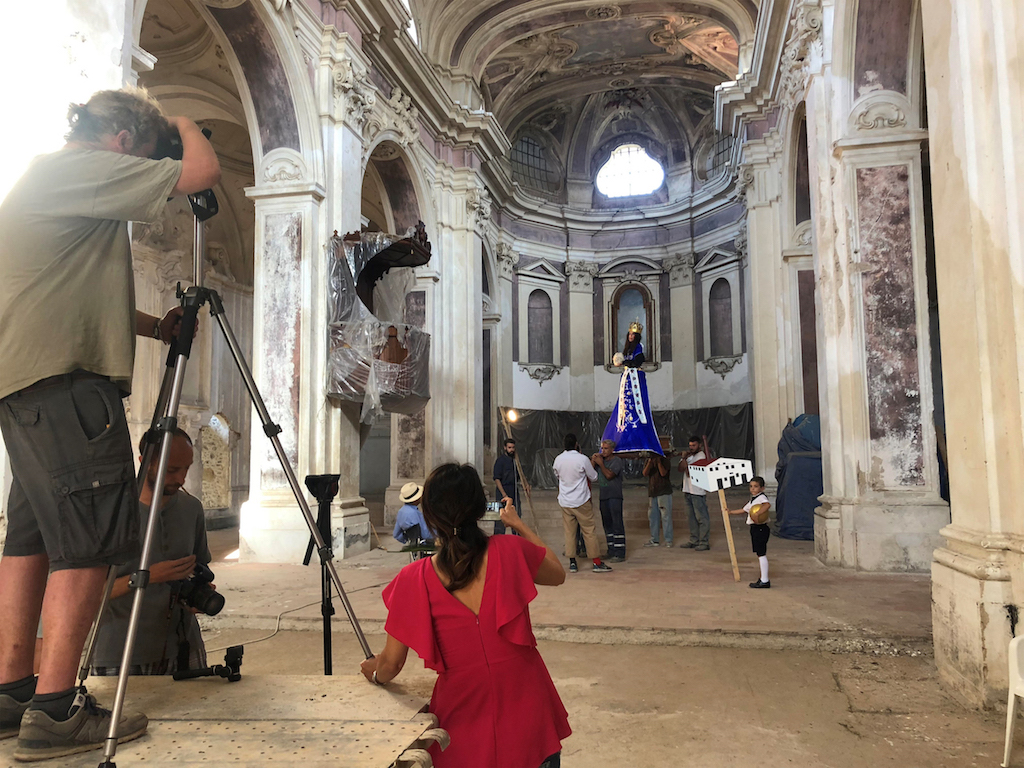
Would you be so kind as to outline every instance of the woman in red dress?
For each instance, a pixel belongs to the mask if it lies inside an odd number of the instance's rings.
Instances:
[[[407,565],[382,593],[388,612],[385,649],[362,664],[362,673],[372,682],[384,686],[400,673],[411,647],[423,660],[426,667],[439,672],[429,707],[452,738],[450,746],[442,753],[435,743],[430,750],[435,767],[451,768],[559,768],[561,741],[571,734],[565,710],[537,648],[527,605],[537,594],[535,584],[557,586],[565,581],[565,572],[558,558],[520,518],[507,497],[501,515],[503,523],[520,535],[488,538],[476,524],[486,509],[486,496],[477,471],[470,465],[445,464],[434,470],[424,485],[422,503],[425,520],[437,534],[440,549],[433,557]]]

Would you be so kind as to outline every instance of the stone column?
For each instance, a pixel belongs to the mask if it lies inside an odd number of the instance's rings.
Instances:
[[[431,427],[427,442],[433,465],[446,461],[469,462],[482,470],[483,454],[482,427],[482,393],[479,363],[482,352],[482,302],[482,241],[480,232],[490,218],[491,201],[473,169],[467,168],[448,169],[435,187],[438,215],[438,242],[434,249],[439,277],[434,293],[435,301],[427,310],[428,326],[432,336],[431,367],[431,389],[435,395],[428,406],[428,421]]]
[[[579,260],[567,260],[565,268],[569,283],[570,395],[569,411],[591,411],[595,409],[593,345],[590,341],[594,336],[593,297],[593,279],[599,270],[596,263]]]
[[[988,706],[1005,700],[1007,681],[1006,649],[1010,638],[1021,633],[1018,610],[1024,601],[1024,472],[1024,430],[1021,417],[1024,374],[1024,194],[1024,46],[1021,39],[1024,11],[1017,0],[937,0],[926,4],[923,19],[933,185],[935,242],[949,467],[952,523],[940,531],[945,542],[935,551],[932,565],[933,627],[936,663],[946,686],[971,704]]]
[[[786,332],[782,325],[782,304],[788,300],[782,255],[781,221],[785,213],[782,203],[782,184],[788,173],[784,169],[781,134],[773,128],[764,138],[744,144],[744,164],[740,172],[740,186],[746,192],[749,263],[747,289],[751,311],[747,332],[755,422],[755,471],[774,487],[778,440],[789,418],[796,417],[795,404],[791,401],[792,379],[800,373],[799,362],[786,357]]]
[[[697,390],[695,336],[694,329],[694,253],[673,255],[663,263],[669,274],[672,334],[673,409],[692,409],[700,406]]]

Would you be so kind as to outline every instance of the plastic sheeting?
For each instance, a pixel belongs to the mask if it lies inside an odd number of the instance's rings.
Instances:
[[[382,233],[361,233],[358,239],[344,239],[335,235],[329,245],[328,396],[363,404],[361,420],[369,424],[385,412],[412,414],[420,411],[429,399],[429,361],[430,335],[401,321],[406,281],[394,280],[374,286],[377,279],[393,267],[415,266],[429,261],[429,251],[406,239]],[[366,305],[367,301],[376,303],[380,316],[375,316]],[[359,280],[364,270],[373,275],[370,280]]]
[[[607,412],[530,411],[517,409],[518,419],[510,425],[524,473],[532,487],[552,490],[558,486],[551,466],[555,457],[563,451],[564,435],[571,432],[577,436],[583,453],[589,455],[598,451],[602,433],[608,420]],[[653,412],[658,435],[670,437],[674,450],[685,449],[689,435],[707,435],[710,448],[715,455],[753,459],[754,439],[752,403],[738,405],[688,410]],[[623,477],[627,480],[642,480],[643,459],[624,459]]]
[[[809,540],[814,539],[814,510],[819,504],[818,499],[823,493],[823,479],[820,447],[820,421],[818,416],[804,414],[785,427],[778,445],[779,460],[775,472],[778,488],[776,503],[777,533],[782,538]]]

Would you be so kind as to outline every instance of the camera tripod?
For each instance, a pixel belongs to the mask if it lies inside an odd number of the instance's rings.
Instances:
[[[317,525],[298,480],[278,436],[283,429],[272,420],[235,336],[224,314],[224,306],[218,293],[203,286],[203,255],[205,251],[205,221],[217,213],[218,205],[212,189],[188,196],[195,222],[193,266],[193,286],[183,290],[179,284],[177,294],[183,311],[178,336],[172,340],[161,387],[142,457],[138,478],[139,485],[146,480],[150,464],[160,447],[154,488],[159,489],[164,485],[185,376],[200,308],[208,304],[211,316],[216,319],[266,434],[270,441],[309,530],[325,574],[333,583],[366,658],[373,656],[335,567],[333,550]],[[155,523],[161,512],[161,494],[155,492],[144,538],[139,566],[129,577],[129,587],[133,592],[132,606],[111,716],[111,722],[104,749],[104,759],[98,768],[117,768],[113,760],[118,745],[117,728],[121,718],[144,595],[149,582]],[[88,638],[79,680],[80,686],[87,676],[97,633],[116,575],[116,569],[111,567],[99,613]]]

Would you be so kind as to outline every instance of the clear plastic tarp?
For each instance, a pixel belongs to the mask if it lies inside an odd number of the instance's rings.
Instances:
[[[411,270],[401,269],[426,264],[430,256],[428,243],[420,230],[405,237],[374,232],[332,237],[329,244],[328,396],[362,404],[361,421],[371,423],[383,413],[413,414],[420,411],[429,399],[429,361],[430,335],[403,321],[405,297],[412,280]],[[377,282],[392,269],[401,270],[382,282]]]

